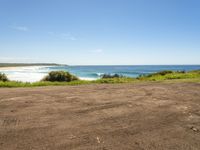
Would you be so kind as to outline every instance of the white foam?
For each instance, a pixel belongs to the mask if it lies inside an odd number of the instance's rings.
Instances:
[[[21,73],[17,72],[16,73],[10,74],[7,75],[10,80],[18,81],[27,82],[35,82],[40,81],[43,77],[44,79],[45,74],[46,75],[48,74],[40,73],[27,73],[29,72],[25,73]]]
[[[42,79],[47,75],[49,71],[52,71],[46,66],[32,66],[30,67],[16,67],[5,69],[0,71],[1,72],[5,73],[9,79],[9,80],[14,81],[29,82],[33,83],[31,82],[36,82],[41,80]],[[99,78],[85,77],[78,77],[82,80],[93,81],[91,80],[96,80]]]
[[[84,77],[80,77],[78,78],[82,80],[93,81],[98,79],[96,78]]]
[[[31,82],[35,82],[39,81],[46,76],[48,72],[48,68],[45,67],[47,66],[33,66],[29,67],[19,67],[2,70],[1,72],[5,73],[9,79],[10,80],[14,81]]]
[[[96,72],[97,76],[101,76],[105,74],[106,73],[97,73]]]

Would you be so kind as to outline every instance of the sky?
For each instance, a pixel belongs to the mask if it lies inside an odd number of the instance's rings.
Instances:
[[[72,65],[155,65],[188,64],[200,64],[200,0],[0,0],[0,62],[13,63],[58,63]]]

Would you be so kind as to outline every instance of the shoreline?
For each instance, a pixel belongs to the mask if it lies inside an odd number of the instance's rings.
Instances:
[[[63,68],[64,67],[58,68],[60,67],[50,68],[55,66],[45,66],[38,65],[40,66],[35,65],[31,66],[19,66],[11,67],[13,66],[5,67],[0,67],[0,72],[5,74],[7,77],[9,81],[19,81],[25,83],[30,83],[41,82],[42,80],[49,72],[54,71],[68,71],[73,72],[75,76],[76,76],[80,79],[79,81],[81,85],[82,83],[80,82],[85,81],[92,81],[96,82],[109,83],[134,82],[137,80],[147,80],[154,81],[178,79],[190,79],[188,78],[195,79],[200,79],[200,72],[199,67],[197,70],[185,71],[180,71],[166,70],[149,74],[144,74],[144,70],[140,76],[132,77],[128,76],[115,77],[109,76],[102,79],[93,77],[87,76],[83,74],[79,74],[72,70]],[[93,75],[93,74],[97,74],[93,68],[94,73],[93,72],[89,72]],[[106,68],[104,71],[100,70],[96,70],[99,72],[106,72]],[[75,82],[75,84],[80,84],[76,82]],[[6,85],[4,84],[2,83],[2,85]],[[100,79],[100,81],[97,80]]]
[[[5,73],[7,71],[16,71],[14,70],[19,71],[20,69],[20,71],[24,69],[26,70],[27,69],[31,70],[32,69],[36,69],[48,67],[54,67],[52,66],[18,66],[14,67],[0,67],[0,74],[2,70],[2,73]],[[31,80],[29,81],[23,80],[22,81],[21,76],[19,80],[15,79],[12,79],[13,78],[12,75],[8,74],[7,75],[7,76],[13,80],[10,81],[17,81],[28,82],[32,83],[34,82],[38,82],[44,77],[48,74],[48,71],[45,75],[44,72],[42,76],[41,74],[39,78],[38,76],[36,80],[35,78],[32,82]],[[98,80],[98,78],[82,77],[77,77],[81,80],[88,81],[93,81]],[[38,75],[42,73],[35,73],[33,74],[38,74]],[[32,73],[28,73],[28,74],[33,75]],[[22,74],[24,75],[23,72]]]
[[[3,70],[3,71],[8,70],[13,70],[19,68],[25,68],[21,66],[19,67],[15,66],[17,67],[0,67],[0,71]]]
[[[37,68],[44,67],[53,67],[51,66],[41,66],[36,65],[32,66],[11,66],[9,67],[5,66],[7,67],[0,66],[0,71],[3,70],[3,71],[8,70],[21,69],[26,68],[39,67]]]

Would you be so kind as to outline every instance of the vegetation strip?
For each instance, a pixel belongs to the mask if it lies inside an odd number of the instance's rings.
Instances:
[[[0,73],[0,87],[27,87],[48,86],[57,86],[72,85],[93,84],[97,84],[106,83],[110,84],[119,83],[132,83],[146,81],[171,81],[171,80],[175,81],[179,80],[180,81],[185,81],[200,82],[200,70],[195,70],[193,71],[187,71],[189,72],[181,71],[164,71],[156,73],[145,75],[140,75],[139,77],[135,78],[126,77],[119,75],[103,75],[101,79],[96,80],[92,81],[80,80],[75,76],[71,74],[68,72],[61,71],[51,72],[42,80],[41,81],[32,83],[26,82],[9,81],[5,74]]]

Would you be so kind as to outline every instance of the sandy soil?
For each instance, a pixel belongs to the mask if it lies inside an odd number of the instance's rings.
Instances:
[[[200,150],[200,83],[178,83],[174,84],[170,83],[141,83],[139,84],[92,85],[56,87],[24,88],[10,89],[6,88],[0,89],[0,150],[6,150],[69,150],[73,149],[80,150]]]

